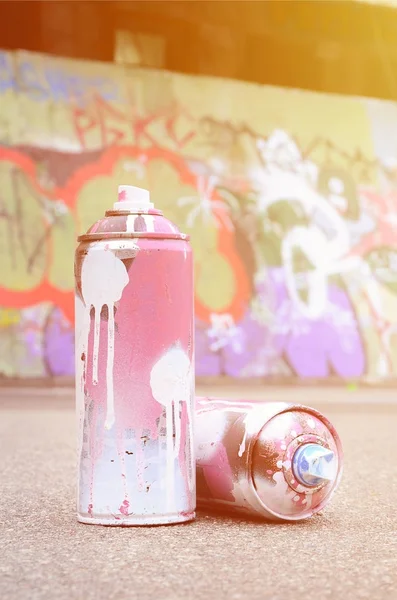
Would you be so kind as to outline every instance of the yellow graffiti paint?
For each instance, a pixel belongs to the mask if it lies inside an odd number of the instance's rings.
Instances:
[[[5,328],[16,324],[19,323],[20,319],[20,315],[19,311],[12,309],[0,309],[0,328]]]
[[[48,224],[43,214],[41,199],[32,188],[24,172],[14,164],[5,161],[0,162],[1,198],[0,240],[2,261],[2,285],[11,290],[27,290],[39,284],[45,274],[48,249],[48,237],[47,232]]]
[[[49,248],[50,258],[48,277],[50,282],[57,288],[63,290],[73,290],[74,282],[73,262],[70,257],[73,257],[76,243],[75,225],[73,216],[60,201],[53,204],[53,220],[51,232],[51,243]]]
[[[196,268],[196,295],[201,303],[215,311],[220,312],[227,309],[233,299],[236,289],[237,283],[232,268],[225,258],[218,254],[207,256],[207,260],[201,262],[200,266]]]

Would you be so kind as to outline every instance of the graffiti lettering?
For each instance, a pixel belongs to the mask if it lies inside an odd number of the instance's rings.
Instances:
[[[19,62],[17,56],[12,61],[12,56],[5,52],[0,52],[0,93],[3,93],[9,89],[25,95],[30,99],[39,102],[49,100],[57,102],[69,102],[73,101],[79,106],[84,106],[89,102],[94,91],[102,99],[108,101],[119,101],[119,89],[117,83],[110,79],[99,77],[83,77],[68,72],[57,66],[46,66],[38,68],[37,64],[26,59]]]
[[[97,146],[106,148],[113,145],[129,144],[145,147],[160,145],[159,140],[167,139],[169,147],[180,150],[195,137],[195,131],[185,125],[187,120],[183,119],[184,131],[180,132],[178,126],[184,115],[178,114],[169,114],[169,111],[160,111],[153,115],[141,117],[137,115],[133,105],[128,110],[122,111],[116,108],[99,96],[94,95],[93,99],[89,107],[85,109],[77,107],[73,108],[73,117],[76,134],[82,149],[87,149],[93,145],[92,140],[97,140]]]
[[[14,287],[11,282],[15,280],[15,273],[20,271],[18,281],[26,276],[26,282],[28,286],[31,279],[35,282],[36,267],[41,263],[43,248],[48,236],[48,228],[45,229],[44,233],[40,234],[41,227],[37,228],[38,222],[41,218],[42,207],[40,203],[41,201],[33,191],[27,187],[26,181],[23,177],[23,173],[12,165],[6,165],[7,170],[3,169],[2,177],[5,188],[9,187],[11,194],[6,197],[3,191],[0,197],[0,218],[2,222],[2,228],[6,235],[3,254],[6,269],[3,275],[6,282],[10,281],[9,287]],[[26,201],[26,194],[30,195],[33,206],[29,207]]]
[[[269,112],[273,102],[263,103],[265,118],[254,122],[247,108],[246,123],[237,112],[227,120],[200,107],[200,98],[191,104],[191,79],[178,78],[159,99],[155,73],[131,72],[131,78],[102,77],[104,66],[80,64],[22,53],[0,53],[1,133],[11,146],[0,146],[0,247],[3,263],[0,284],[0,345],[18,349],[0,356],[0,373],[58,375],[73,373],[73,281],[72,260],[77,232],[85,231],[109,207],[118,184],[124,182],[150,189],[155,205],[191,237],[195,266],[196,358],[197,375],[264,376],[326,378],[396,377],[397,370],[397,258],[396,177],[376,160],[368,145],[368,134],[352,148],[351,141],[363,125],[353,127],[350,136],[339,134],[318,132],[309,137],[309,121],[303,130],[299,116],[294,127],[283,128],[275,112],[273,128]],[[291,96],[291,113],[283,122],[291,123],[298,91]],[[217,93],[209,80],[198,93]],[[346,104],[346,111],[352,113],[353,99]],[[262,90],[257,103],[263,102],[267,91]],[[125,88],[133,80],[133,94]]]
[[[9,89],[15,89],[15,82],[12,55],[8,53],[4,52],[0,52],[0,93],[2,93]]]

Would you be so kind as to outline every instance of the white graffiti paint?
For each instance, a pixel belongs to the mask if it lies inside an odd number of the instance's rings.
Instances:
[[[223,226],[233,232],[234,226],[229,214],[230,210],[227,200],[221,199],[221,194],[215,194],[216,188],[220,181],[219,177],[212,175],[207,176],[199,175],[197,179],[197,186],[198,196],[186,196],[180,197],[177,201],[178,206],[186,206],[193,205],[188,214],[186,220],[187,227],[192,228],[199,217],[206,223],[211,223],[218,228]]]
[[[210,347],[211,351],[216,352],[220,349],[230,344],[237,353],[242,353],[241,341],[238,338],[238,329],[231,314],[226,313],[220,314],[213,313],[210,315],[211,325],[207,333],[208,337],[212,340]]]
[[[289,487],[282,471],[277,471],[273,475],[272,479],[276,482],[277,498],[277,512],[280,514],[284,514],[288,515],[291,508],[291,502],[298,502],[301,497],[299,494],[305,494],[305,496],[302,500],[302,502],[305,506],[305,510],[308,510],[312,507],[314,490],[307,488],[302,485],[298,485],[296,488],[297,493]]]
[[[113,371],[114,355],[114,311],[115,303],[120,300],[124,289],[130,280],[124,263],[110,250],[99,246],[92,246],[83,260],[81,277],[82,287],[82,293],[85,305],[85,313],[83,324],[87,342],[90,329],[90,316],[91,306],[94,310],[94,338],[92,362],[93,368],[93,384],[98,383],[98,368],[100,333],[100,316],[103,307],[107,307],[108,315],[106,383],[107,395],[107,408],[105,424],[105,428],[111,428],[115,421],[114,407]]]
[[[148,214],[146,215],[142,215],[143,218],[146,226],[146,231],[149,232],[153,232],[155,231],[154,226],[154,215],[150,215]]]
[[[257,406],[253,405],[251,409],[246,414],[244,421],[244,435],[239,447],[238,456],[242,457],[246,449],[247,440],[260,431],[264,424],[276,414],[285,409],[286,405],[285,403],[269,403],[269,406],[261,405]]]
[[[150,376],[150,384],[154,399],[166,408],[166,431],[167,475],[166,487],[167,491],[167,510],[174,511],[175,460],[179,456],[181,433],[180,411],[184,401],[186,405],[189,431],[190,456],[193,456],[192,444],[193,440],[192,389],[192,379],[194,375],[191,363],[188,356],[182,349],[175,346],[169,349],[153,366]],[[188,477],[189,489],[193,489],[193,478]],[[175,443],[173,436],[174,429],[173,424],[175,424]]]
[[[317,192],[318,168],[316,164],[304,158],[296,143],[286,131],[276,129],[267,140],[259,140],[257,144],[266,166],[250,173],[258,191],[257,209],[264,214],[274,204],[281,201],[289,201],[301,217],[306,217],[311,224],[295,226],[284,235],[281,246],[281,251],[285,274],[286,285],[290,298],[301,314],[310,319],[316,319],[324,315],[329,308],[329,292],[328,279],[333,274],[350,274],[359,269],[362,262],[362,258],[349,256],[349,252],[356,232],[352,231],[352,225],[342,216],[348,204],[343,181],[336,176],[329,181],[329,194],[324,196]],[[311,262],[311,268],[299,273],[294,272],[294,257],[300,252]],[[303,299],[301,295],[302,288],[307,292],[307,300]],[[268,228],[269,224],[266,219],[263,227]],[[366,223],[363,228],[367,228],[371,225]]]
[[[330,275],[353,271],[359,266],[360,258],[348,256],[351,242],[349,228],[343,217],[331,202],[316,191],[315,186],[316,173],[305,174],[300,172],[292,172],[275,166],[268,172],[264,172],[259,182],[261,188],[258,203],[258,210],[265,212],[274,204],[285,199],[293,203],[299,208],[300,214],[311,220],[308,226],[298,225],[289,230],[283,238],[281,248],[282,259],[285,270],[286,285],[291,298],[302,314],[311,319],[319,318],[326,311],[328,302],[328,279]],[[310,262],[313,268],[299,275],[294,272],[294,258],[297,252],[301,252]],[[299,292],[302,287],[308,289],[308,300],[303,302]],[[339,204],[343,202],[342,197],[337,200]],[[336,190],[338,182],[333,182]]]
[[[306,227],[298,226],[291,229],[283,239],[281,251],[285,270],[286,283],[290,296],[303,314],[309,318],[316,319],[326,312],[328,301],[328,279],[330,275],[345,273],[356,269],[359,265],[360,260],[356,257],[346,257],[349,250],[349,232],[344,222],[330,205],[321,205],[322,215],[326,216],[330,225],[334,224],[333,237],[332,239],[315,224]],[[313,266],[313,270],[305,272],[302,279],[294,273],[294,254],[300,250],[308,259]],[[299,290],[302,285],[308,288],[308,302],[301,300]]]
[[[195,436],[196,460],[198,464],[205,464],[218,452],[219,446],[222,442],[225,434],[228,421],[226,412],[221,410],[206,412],[200,412],[196,413],[196,429]]]
[[[134,214],[130,215],[128,215],[126,221],[126,232],[131,233],[135,232],[135,221],[136,215]]]
[[[277,512],[280,514],[286,514],[288,515],[291,508],[291,503],[296,495],[296,492],[290,488],[284,477],[283,471],[278,471],[273,474],[272,479],[276,483],[277,499]],[[308,498],[306,496],[305,500]],[[299,501],[299,495],[298,498]]]

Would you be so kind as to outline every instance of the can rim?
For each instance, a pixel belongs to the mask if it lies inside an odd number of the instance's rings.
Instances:
[[[248,489],[252,495],[250,501],[254,500],[271,515],[273,519],[284,521],[294,522],[303,521],[322,510],[329,502],[332,497],[339,486],[343,471],[343,450],[340,438],[335,428],[328,418],[319,411],[305,405],[291,403],[289,406],[273,415],[251,438],[248,448],[248,469],[247,478],[250,484]],[[262,499],[259,495],[254,481],[253,464],[252,458],[255,445],[259,438],[262,430],[271,420],[282,414],[295,411],[302,411],[317,417],[321,420],[328,429],[334,439],[338,452],[338,470],[337,475],[331,487],[320,503],[313,509],[308,511],[308,514],[305,513],[293,515],[284,515],[270,508]]]
[[[188,241],[190,240],[190,236],[182,233],[150,232],[120,232],[116,233],[112,232],[101,232],[99,233],[89,233],[83,234],[77,237],[77,241],[81,242],[88,241],[96,241],[114,239],[129,239],[133,238],[156,239],[168,239]]]
[[[122,210],[110,209],[105,212],[105,217],[112,216],[117,216],[140,215],[152,215],[163,216],[163,211],[158,209],[152,208],[148,210],[141,210],[137,209],[133,210]]]

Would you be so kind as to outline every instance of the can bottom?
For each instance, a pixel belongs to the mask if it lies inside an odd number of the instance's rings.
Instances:
[[[78,522],[86,524],[108,526],[122,527],[135,526],[145,526],[168,525],[191,521],[195,519],[195,511],[182,513],[170,513],[166,515],[130,515],[116,518],[112,515],[106,515],[93,517],[85,515],[78,514],[77,517]]]

